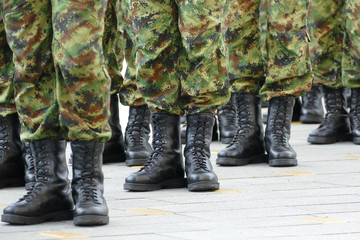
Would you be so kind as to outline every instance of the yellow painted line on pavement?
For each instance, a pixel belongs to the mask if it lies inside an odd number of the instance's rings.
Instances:
[[[305,172],[295,171],[275,171],[275,173],[283,174],[285,175],[300,176],[312,175],[316,175],[316,173]]]
[[[211,151],[211,154],[218,154],[220,152],[218,150],[215,150]]]
[[[360,160],[360,155],[344,155],[340,157],[348,158],[355,159],[356,159]]]
[[[45,236],[47,236],[60,239],[74,239],[87,238],[90,236],[78,234],[67,232],[41,232],[38,234]]]
[[[5,207],[7,205],[3,204],[0,204],[0,207]]]
[[[125,211],[130,212],[131,212],[143,214],[148,215],[166,215],[173,214],[173,212],[164,211],[160,210],[152,209],[129,209]]]
[[[234,193],[242,193],[246,191],[239,190],[225,189],[218,189],[220,190],[216,190],[213,192],[225,194]]]
[[[134,168],[139,169],[143,166],[131,166],[131,168]]]
[[[347,221],[343,220],[334,219],[326,217],[302,217],[304,218],[300,218],[300,220],[307,221],[307,222],[311,222],[325,224],[330,224],[343,223],[347,223]]]
[[[299,121],[295,121],[293,122],[292,120],[291,125],[298,125],[303,124]]]

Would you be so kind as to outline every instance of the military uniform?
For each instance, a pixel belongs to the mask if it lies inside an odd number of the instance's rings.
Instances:
[[[210,153],[209,146],[211,139],[215,108],[228,102],[230,95],[228,90],[229,86],[226,76],[226,69],[221,47],[220,19],[223,9],[224,0],[197,0],[193,1],[183,0],[166,0],[162,1],[140,0],[131,0],[129,7],[130,19],[136,46],[136,79],[138,88],[152,112],[153,140],[153,153],[142,169],[127,178],[124,187],[129,190],[141,191],[148,190],[155,190],[160,188],[181,187],[187,185],[190,191],[209,190],[217,189],[219,185],[217,177],[213,171],[209,161]],[[187,119],[187,137],[184,155],[185,159],[185,169],[187,176],[187,184],[184,179],[179,124],[179,116],[186,113]]]
[[[265,147],[269,156],[269,162],[271,166],[293,166],[297,164],[296,154],[288,143],[290,131],[290,124],[294,102],[294,98],[302,95],[311,88],[312,76],[309,52],[309,41],[306,22],[307,10],[307,0],[295,1],[256,0],[250,1],[226,0],[223,22],[223,32],[226,54],[228,73],[231,84],[231,91],[237,94],[236,101],[238,112],[238,118],[239,130],[232,143],[223,151],[219,153],[217,163],[224,165],[244,165],[253,161],[265,161],[264,143],[261,116],[260,98],[265,101],[270,101],[268,121]],[[285,129],[275,129],[281,126]]]
[[[107,1],[64,1],[60,0],[34,1],[13,0],[0,2],[8,43],[13,53],[14,73],[15,104],[21,121],[21,141],[29,141],[35,164],[36,184],[21,200],[5,208],[2,221],[15,224],[32,224],[50,220],[73,219],[74,201],[76,205],[74,220],[75,225],[99,225],[108,223],[108,210],[103,194],[103,176],[101,168],[104,145],[111,135],[108,119],[111,80],[104,64],[103,45],[104,19]],[[72,191],[70,191],[65,156],[66,139],[69,140],[73,154],[73,168]],[[93,193],[90,197],[87,192]]]
[[[311,57],[314,73],[314,78],[317,83],[323,86],[325,97],[325,105],[327,110],[327,114],[321,125],[309,135],[308,142],[315,143],[321,144],[353,139],[355,144],[360,144],[360,128],[358,123],[359,113],[358,104],[359,100],[360,78],[360,54],[359,50],[360,46],[360,11],[359,13],[360,3],[356,0],[314,0],[310,1],[309,22],[311,37]],[[350,114],[348,116],[345,92],[344,87],[351,89],[350,108]]]

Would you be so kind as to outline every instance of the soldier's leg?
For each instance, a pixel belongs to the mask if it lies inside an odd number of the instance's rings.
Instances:
[[[221,165],[228,165],[233,166],[240,165],[244,165],[250,162],[260,162],[265,160],[265,152],[263,131],[260,100],[258,93],[260,88],[264,82],[265,67],[262,58],[260,48],[259,11],[259,7],[260,1],[252,1],[250,5],[246,2],[237,0],[227,0],[224,11],[223,26],[223,34],[227,56],[226,60],[228,71],[228,76],[232,84],[231,88],[235,95],[235,104],[238,112],[237,121],[239,126],[234,139],[227,147],[218,154],[217,163]]]
[[[58,107],[55,97],[55,77],[51,51],[52,34],[51,23],[51,3],[47,1],[2,1],[2,7],[6,32],[9,45],[13,53],[13,61],[16,74],[14,75],[15,99],[16,107],[21,120],[21,140],[30,141],[30,145],[35,164],[35,185],[31,187],[30,191],[17,202],[5,208],[2,217],[2,221],[14,224],[33,224],[53,220],[64,220],[72,218],[73,201],[71,195],[65,158],[65,141],[61,140],[58,116]]]
[[[314,75],[314,81],[323,87],[325,106],[327,112],[323,121],[317,129],[310,133],[308,138],[308,142],[318,144],[326,144],[333,143],[344,140],[349,140],[351,136],[350,131],[350,124],[348,114],[346,108],[346,102],[345,91],[343,87],[341,70],[342,66],[343,32],[342,34],[344,21],[343,14],[345,1],[341,0],[314,0],[310,2],[309,19],[310,32],[311,40],[310,44],[311,54],[311,59]]]
[[[266,63],[266,78],[265,83],[260,90],[261,97],[265,100],[270,100],[268,118],[265,134],[265,145],[269,158],[269,166],[293,166],[297,165],[296,153],[289,144],[291,120],[295,101],[294,97],[298,97],[302,95],[310,89],[312,81],[308,41],[307,22],[306,18],[307,14],[307,1],[304,0],[298,1],[293,0],[287,1],[262,0],[260,6],[260,28],[262,32],[261,36],[262,52],[263,57]]]
[[[109,0],[105,16],[105,26],[103,42],[105,62],[111,81],[110,113],[109,122],[112,134],[111,138],[105,145],[103,156],[103,163],[120,162],[125,161],[125,148],[124,139],[120,123],[119,114],[119,98],[118,93],[123,83],[123,79],[121,72],[123,64],[125,49],[125,40],[122,34],[118,31],[117,0]]]
[[[2,17],[0,12],[0,147],[1,151],[0,156],[0,188],[15,186],[24,186],[24,166],[22,162],[20,147],[20,126],[16,110],[14,99],[14,93],[13,80],[14,68],[12,60],[12,53],[7,43],[6,34]]]
[[[345,28],[344,49],[342,67],[342,74],[344,85],[349,88],[351,88],[350,109],[349,115],[350,119],[353,137],[353,142],[356,144],[360,144],[360,51],[359,53],[360,45],[360,10],[359,12],[360,5],[359,1],[349,0],[345,2],[344,16],[345,22]]]
[[[130,14],[131,6],[129,5],[129,1],[122,1],[118,6],[118,13],[121,15],[118,18],[121,25],[123,37],[125,45],[125,52],[126,68],[123,83],[120,88],[119,97],[120,95],[120,102],[124,105],[129,107],[128,123],[127,123],[125,135],[126,151],[126,163],[128,166],[139,165],[143,165],[151,154],[152,148],[149,142],[150,135],[150,112],[144,99],[138,91],[136,83],[136,69],[135,64],[136,48],[134,43],[135,37],[132,31]]]
[[[130,7],[132,22],[132,31],[135,37],[136,50],[136,82],[139,91],[147,103],[152,113],[151,119],[152,127],[152,140],[153,152],[141,170],[128,176],[125,181],[124,188],[128,190],[135,191],[156,190],[162,188],[169,188],[184,187],[185,185],[179,125],[179,116],[184,113],[180,96],[180,71],[179,64],[180,56],[183,50],[179,31],[178,30],[178,14],[176,2],[172,0],[159,1],[155,2],[151,0],[133,0]]]
[[[60,120],[63,128],[67,131],[73,155],[73,169],[72,192],[75,204],[74,225],[102,225],[109,223],[108,208],[103,195],[103,189],[102,156],[104,148],[104,143],[110,139],[111,133],[108,122],[109,114],[111,80],[106,69],[103,52],[104,19],[107,1],[102,0],[90,1],[76,1],[52,0],[53,16],[52,20],[54,33],[53,46],[53,53],[57,77],[57,94],[60,108]],[[84,192],[92,192],[91,197]]]

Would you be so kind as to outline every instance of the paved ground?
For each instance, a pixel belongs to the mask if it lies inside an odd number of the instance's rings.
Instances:
[[[304,240],[360,240],[360,147],[348,142],[329,145],[311,145],[306,142],[307,134],[318,125],[304,125],[296,123],[292,125],[292,135],[291,142],[298,155],[299,166],[291,168],[272,168],[265,164],[257,164],[240,167],[223,167],[215,166],[216,153],[226,146],[216,141],[211,145],[214,168],[219,177],[221,187],[220,191],[195,193],[182,189],[163,190],[151,192],[127,192],[123,190],[124,177],[138,169],[126,167],[124,163],[105,165],[105,194],[110,210],[110,224],[102,227],[75,227],[71,221],[39,224],[31,226],[12,226],[0,223],[0,240],[27,239],[116,239],[129,240],[204,239],[257,239],[266,240],[270,239],[291,240],[299,239]],[[0,189],[0,212],[7,205],[17,200],[24,192],[23,188]],[[121,108],[122,127],[126,126],[127,108]]]

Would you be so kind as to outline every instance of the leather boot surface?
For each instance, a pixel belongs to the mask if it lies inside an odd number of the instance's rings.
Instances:
[[[191,191],[210,191],[219,189],[219,184],[217,175],[214,172],[210,160],[211,153],[210,152],[210,145],[212,137],[212,130],[214,123],[214,117],[212,113],[207,111],[192,115],[187,116],[187,135],[186,145],[184,150],[185,162],[185,170],[187,178],[188,190]]]
[[[124,189],[132,191],[150,191],[165,188],[179,188],[187,186],[184,177],[184,170],[182,154],[182,149],[180,137],[180,129],[179,116],[166,113],[167,112],[159,112],[157,113],[152,113],[151,120],[152,118],[152,143],[153,151],[142,168],[138,171],[128,176],[125,180]]]
[[[181,142],[182,144],[186,144],[186,130],[187,128],[186,115],[184,115],[180,117],[180,124],[181,138]],[[212,137],[212,141],[218,141],[219,137],[218,130],[218,126],[216,117],[214,115],[214,121],[215,123],[213,129]]]
[[[313,123],[320,123],[323,121],[324,115],[324,110],[322,102],[322,94],[321,87],[317,85],[313,85],[311,89],[304,95],[303,94],[302,99],[303,105],[302,103],[300,118],[300,122],[312,124]]]
[[[351,90],[350,110],[349,116],[351,124],[352,133],[353,137],[353,143],[356,144],[360,144],[360,88],[354,88],[352,89]]]
[[[25,189],[29,191],[36,182],[35,171],[35,161],[32,154],[30,144],[30,142],[25,142],[23,143],[22,144],[22,155],[24,163],[25,169]]]
[[[125,154],[125,146],[124,139],[121,128],[119,116],[119,99],[117,94],[112,94],[110,101],[110,116],[108,121],[111,128],[112,136],[110,140],[106,142],[103,154],[103,163],[124,162],[126,157]]]
[[[10,205],[3,210],[2,221],[12,224],[35,224],[47,221],[56,221],[69,220],[73,218],[73,208],[74,206],[68,178],[68,171],[65,159],[65,151],[66,141],[58,141],[47,139],[30,142],[30,144],[32,153],[35,160],[35,172],[36,182],[26,195],[21,198],[15,203]]]
[[[150,126],[150,112],[146,104],[141,106],[130,106],[129,110],[129,114],[128,121],[125,134],[126,154],[126,162],[127,166],[142,166],[146,162],[152,151],[152,148],[149,142]]]
[[[104,147],[104,143],[98,142],[92,142],[76,141],[71,143],[71,148],[73,152],[73,168],[72,191],[75,205],[74,224],[80,226],[104,225],[109,223],[109,219],[108,215],[109,211],[105,200],[103,196],[104,189],[103,182],[104,178],[102,170],[102,159]]]
[[[265,156],[264,133],[263,129],[261,111],[261,102],[259,97],[255,95],[247,93],[238,93],[236,97],[236,104],[238,113],[238,117],[237,121],[239,126],[237,133],[231,143],[223,150],[218,153],[217,164],[227,166],[239,166],[248,164],[250,162],[266,162]]]
[[[340,141],[347,141],[351,139],[352,135],[351,136],[350,122],[348,114],[346,108],[346,100],[344,90],[343,88],[337,89],[327,87],[323,85],[324,92],[325,104],[327,112],[324,119],[317,129],[310,133],[307,141],[313,144],[327,144],[334,143]]]
[[[239,128],[237,120],[237,114],[235,102],[236,94],[232,94],[230,99],[229,102],[222,106],[217,108],[217,114],[219,125],[220,139],[221,143],[225,144],[229,144],[233,139]]]
[[[0,188],[22,186],[24,186],[24,166],[22,160],[21,150],[20,148],[21,144],[19,135],[20,131],[18,116],[17,114],[11,114],[4,117],[0,117]]]
[[[285,96],[283,97],[275,97],[270,100],[268,117],[266,130],[265,133],[265,145],[267,153],[268,153],[269,165],[275,167],[279,167],[296,166],[297,164],[296,154],[292,147],[291,147],[289,143],[291,122],[294,103],[295,101],[293,97],[289,96]]]

